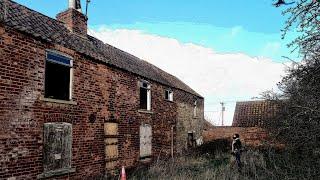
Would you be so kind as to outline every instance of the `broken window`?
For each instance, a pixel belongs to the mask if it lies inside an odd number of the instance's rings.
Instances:
[[[72,125],[68,123],[45,123],[44,126],[44,162],[43,164],[45,173],[46,172],[59,171],[63,170],[67,170],[71,168],[71,157],[72,135]]]
[[[171,90],[165,90],[165,98],[166,100],[173,101],[173,91]]]
[[[140,109],[147,110],[151,110],[151,92],[150,85],[149,83],[145,81],[141,81],[140,84]]]
[[[197,101],[194,101],[194,105],[193,116],[196,117],[197,115]]]
[[[47,56],[46,60],[45,79],[45,98],[48,98],[62,100],[70,100],[71,98],[72,67],[73,65],[71,58],[66,57],[56,53],[47,51]]]

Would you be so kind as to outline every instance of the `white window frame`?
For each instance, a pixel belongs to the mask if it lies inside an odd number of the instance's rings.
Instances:
[[[197,100],[194,101],[194,105],[193,116],[196,117],[197,117]]]
[[[172,102],[173,100],[173,91],[170,89],[166,89],[165,92],[165,99],[167,100]],[[168,99],[166,98],[166,94],[168,93]]]
[[[142,88],[147,89],[147,109],[142,109],[144,110],[151,111],[151,86],[149,82],[144,80],[140,80],[139,87],[139,92],[141,87]],[[147,84],[147,87],[146,87],[143,85]]]
[[[71,65],[70,72],[70,76],[69,91],[69,100],[71,101],[73,97],[73,92],[72,94],[73,90],[73,60],[70,61]]]

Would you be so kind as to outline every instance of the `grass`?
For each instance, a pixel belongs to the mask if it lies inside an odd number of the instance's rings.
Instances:
[[[268,179],[273,178],[267,172],[266,163],[262,154],[254,151],[248,151],[244,153],[242,158],[243,162],[243,168],[241,172],[238,172],[233,156],[227,153],[215,153],[215,155],[206,154],[202,155],[191,155],[179,157],[172,159],[165,160],[159,161],[155,163],[150,167],[145,169],[138,169],[129,175],[129,179],[137,180],[154,179],[170,179],[175,180],[198,179],[211,179],[215,180],[234,179]]]
[[[276,180],[280,179],[301,180],[319,179],[320,175],[320,155],[316,156],[311,154],[302,156],[304,153],[300,152],[292,153],[288,151],[279,151],[271,148],[267,148],[259,150],[248,150],[242,153],[241,159],[243,166],[241,172],[238,172],[234,157],[230,154],[230,142],[221,140],[205,144],[196,149],[193,149],[191,153],[178,157],[155,161],[151,166],[142,168],[141,167],[131,171],[128,175],[128,179],[137,180],[159,180],[190,180],[195,179],[204,180],[208,179],[213,180]]]

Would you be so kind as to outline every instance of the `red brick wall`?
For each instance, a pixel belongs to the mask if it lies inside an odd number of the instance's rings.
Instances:
[[[55,45],[43,42],[17,32],[7,27],[5,28],[0,25],[0,135],[0,179],[12,177],[19,179],[34,179],[43,172],[42,160],[43,156],[43,124],[47,122],[67,122],[72,124],[73,130],[72,157],[72,167],[76,167],[76,172],[59,178],[83,179],[105,174],[104,121],[119,121],[119,166],[136,166],[139,162],[139,126],[144,122],[152,125],[153,130],[152,149],[153,156],[158,156],[160,152],[169,155],[171,146],[171,126],[177,124],[177,104],[182,102],[187,104],[194,103],[174,96],[175,102],[164,101],[164,92],[165,86],[151,81],[152,114],[138,112],[139,100],[138,82],[141,78],[133,74],[109,67],[103,64],[95,63],[88,58],[71,50]],[[58,104],[41,100],[44,94],[45,49],[53,49],[74,57],[74,67],[73,100],[78,104]],[[186,94],[183,98],[192,99],[197,99],[197,97],[174,88],[174,94]],[[97,114],[97,119],[95,123],[90,123],[88,119],[90,114]],[[177,136],[176,125],[173,133]],[[203,102],[200,107],[203,109]]]
[[[219,139],[227,139],[231,141],[232,141],[232,138],[235,133],[239,133],[241,141],[243,142],[245,146],[249,146],[258,147],[263,145],[264,141],[268,141],[268,134],[264,129],[257,127],[215,127],[208,131],[204,131],[203,134],[204,141],[205,143]]]

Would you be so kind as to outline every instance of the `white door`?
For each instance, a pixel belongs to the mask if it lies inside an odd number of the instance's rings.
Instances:
[[[152,154],[152,128],[150,125],[146,124],[145,124],[140,126],[140,158],[150,157]]]

